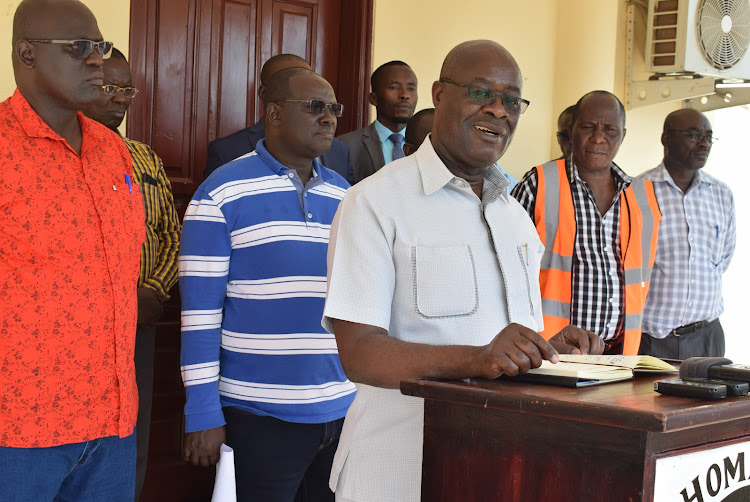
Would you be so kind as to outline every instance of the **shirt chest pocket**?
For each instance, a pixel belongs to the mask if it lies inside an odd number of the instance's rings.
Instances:
[[[475,265],[470,246],[466,245],[444,247],[428,247],[416,246],[412,247],[412,261],[415,308],[420,315],[429,318],[436,318],[472,315],[478,308],[478,291]]]
[[[723,259],[723,255],[725,235],[725,226],[722,222],[710,225],[707,231],[708,235],[708,244],[707,249],[709,249],[709,258],[711,262],[715,267],[719,267],[722,263]]]

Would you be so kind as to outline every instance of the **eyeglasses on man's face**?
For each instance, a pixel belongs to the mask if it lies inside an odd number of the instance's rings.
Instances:
[[[104,94],[109,95],[116,95],[119,91],[127,98],[133,99],[139,92],[137,88],[133,87],[120,87],[111,83],[110,85],[103,85],[102,87]]]
[[[468,91],[468,97],[469,101],[485,106],[493,104],[496,99],[500,99],[503,106],[507,113],[517,115],[525,112],[530,103],[529,101],[519,97],[511,96],[496,92],[486,88],[467,84],[459,83],[446,78],[441,78],[439,81],[466,88]]]
[[[67,45],[72,56],[76,59],[87,59],[93,52],[95,48],[103,59],[109,59],[113,46],[113,42],[105,41],[96,42],[89,40],[64,40],[42,39],[27,39],[28,42],[36,43],[57,44]]]
[[[700,143],[706,141],[710,145],[714,144],[719,139],[711,135],[713,134],[701,134],[695,131],[689,130],[672,130],[667,131],[673,133],[678,133],[684,136],[689,139],[693,143]]]
[[[310,112],[317,115],[324,113],[326,107],[330,109],[331,114],[335,117],[341,117],[343,113],[343,104],[339,103],[326,103],[325,101],[317,99],[305,100],[299,100],[285,99],[278,102],[304,103],[308,104]]]

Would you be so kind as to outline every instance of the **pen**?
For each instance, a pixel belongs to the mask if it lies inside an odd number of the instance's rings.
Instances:
[[[716,237],[718,240],[719,236],[719,225],[717,225],[716,228]]]
[[[132,183],[130,175],[126,174],[123,176],[125,177],[125,181],[128,186],[129,190],[129,193],[133,194],[132,193]]]
[[[526,258],[526,263],[527,267],[529,265],[528,256],[528,243],[525,244]]]

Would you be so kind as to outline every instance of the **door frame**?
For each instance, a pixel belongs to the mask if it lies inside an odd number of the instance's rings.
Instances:
[[[339,61],[352,63],[339,65],[338,88],[336,94],[339,101],[345,103],[352,113],[347,113],[338,120],[337,135],[364,127],[369,124],[369,95],[372,54],[372,40],[374,9],[374,0],[341,0],[341,22]],[[134,100],[129,110],[126,131],[127,137],[148,144],[153,144],[151,136],[154,132],[152,121],[153,100],[155,80],[153,66],[148,65],[148,54],[152,54],[156,36],[157,13],[151,11],[148,0],[131,0],[129,56],[134,86],[142,91],[142,99]],[[198,12],[209,14],[203,6],[211,3],[201,2]]]

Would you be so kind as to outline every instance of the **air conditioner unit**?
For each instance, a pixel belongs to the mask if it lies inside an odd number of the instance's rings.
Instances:
[[[659,74],[692,73],[717,77],[750,79],[750,55],[747,50],[750,43],[750,0],[650,0],[649,5],[646,51],[646,70]]]

